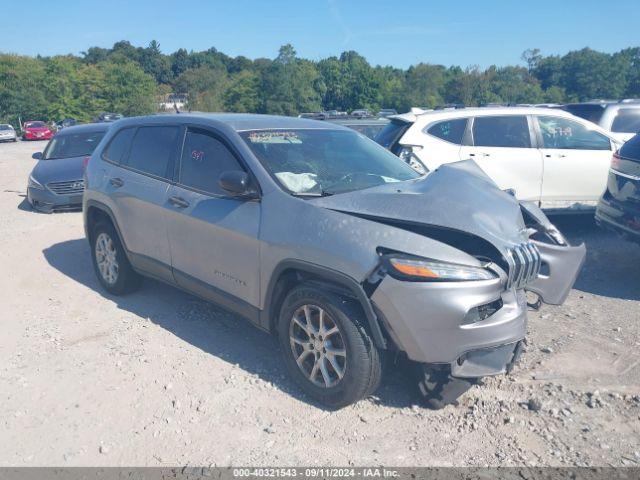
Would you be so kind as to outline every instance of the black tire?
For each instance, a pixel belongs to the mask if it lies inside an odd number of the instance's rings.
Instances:
[[[129,262],[121,243],[118,235],[111,223],[103,222],[98,222],[93,229],[91,237],[91,253],[94,270],[99,281],[105,290],[114,295],[124,295],[135,291],[141,286],[142,276],[135,272]],[[112,282],[108,282],[101,272],[97,262],[96,244],[101,235],[106,235],[112,242],[115,252],[115,257],[118,266],[116,279]]]
[[[317,286],[303,284],[291,290],[286,297],[281,308],[277,330],[283,360],[288,372],[303,391],[315,400],[333,409],[338,409],[356,402],[369,395],[378,387],[381,378],[382,364],[380,352],[375,346],[365,327],[366,319],[362,310],[357,303]],[[333,386],[318,386],[311,381],[298,365],[290,341],[290,330],[294,314],[305,305],[316,306],[325,311],[331,321],[339,330],[342,345],[346,354],[343,375]]]
[[[457,399],[478,382],[476,380],[456,378],[451,376],[448,368],[436,366],[429,366],[421,364],[416,364],[416,374],[418,378],[417,389],[424,405],[428,408],[436,410],[442,409],[448,405],[457,405]]]

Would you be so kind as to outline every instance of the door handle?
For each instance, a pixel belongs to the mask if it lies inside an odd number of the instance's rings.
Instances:
[[[180,208],[185,208],[189,206],[190,205],[187,201],[180,197],[174,196],[169,197],[169,202],[174,206]]]
[[[484,157],[488,157],[491,155],[488,153],[481,152],[483,153],[477,153],[479,154],[474,153],[470,153],[469,156],[474,157],[477,155]]]
[[[109,182],[111,185],[117,188],[121,187],[124,185],[124,181],[120,178],[115,177],[110,179]]]

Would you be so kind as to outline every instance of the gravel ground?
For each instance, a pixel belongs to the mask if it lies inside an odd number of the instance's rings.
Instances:
[[[0,144],[0,297],[2,329],[0,336],[0,466],[30,466],[295,465],[491,466],[502,465],[541,465],[640,466],[640,247],[598,230],[590,218],[560,218],[557,223],[573,242],[586,241],[589,251],[587,263],[566,304],[531,313],[527,348],[522,360],[511,376],[489,379],[466,394],[457,405],[433,412],[416,405],[412,382],[397,365],[388,367],[383,384],[374,397],[334,413],[323,409],[306,399],[282,373],[273,339],[230,314],[168,286],[147,279],[139,293],[118,299],[102,292],[93,273],[79,212],[48,215],[31,212],[24,198],[28,174],[34,163],[29,156],[44,143]]]

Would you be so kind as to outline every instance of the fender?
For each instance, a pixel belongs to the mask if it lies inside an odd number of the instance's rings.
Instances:
[[[277,300],[275,296],[275,287],[282,274],[288,270],[293,270],[311,275],[315,281],[325,281],[343,288],[356,299],[363,309],[368,322],[374,343],[377,347],[387,349],[387,341],[384,336],[380,323],[371,303],[362,286],[354,279],[338,271],[301,260],[287,259],[280,262],[273,271],[267,287],[264,304],[265,308],[260,313],[260,322],[263,328],[273,331],[273,327],[277,317],[277,313],[272,311],[273,302]]]
[[[120,242],[124,248],[128,258],[129,256],[129,251],[124,241],[124,238],[119,227],[119,226],[111,209],[105,204],[96,200],[89,199],[83,207],[84,223],[85,236],[89,241],[90,234],[88,224],[88,213],[90,208],[96,208],[109,217],[119,237]]]

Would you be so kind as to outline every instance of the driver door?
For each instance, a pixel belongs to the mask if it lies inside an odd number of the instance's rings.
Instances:
[[[180,160],[176,184],[170,187],[168,198],[171,207],[168,212],[168,230],[174,277],[179,285],[222,304],[230,301],[235,306],[259,306],[259,283],[260,273],[259,242],[258,238],[260,225],[261,203],[255,200],[244,200],[229,196],[218,184],[221,172],[245,169],[222,135],[204,128],[188,127]]]

